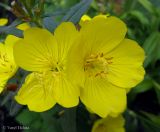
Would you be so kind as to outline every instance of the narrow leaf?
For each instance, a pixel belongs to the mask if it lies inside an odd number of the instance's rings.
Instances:
[[[82,0],[82,1],[71,8],[62,19],[62,21],[70,21],[76,24],[77,24],[84,13],[86,12],[90,5],[92,1],[93,0]]]
[[[45,17],[43,20],[44,29],[45,28],[47,29],[51,32],[53,32],[57,26],[57,23],[55,22],[53,17]]]

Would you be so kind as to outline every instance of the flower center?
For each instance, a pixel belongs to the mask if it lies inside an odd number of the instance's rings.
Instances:
[[[60,64],[57,62],[57,64],[51,67],[50,71],[52,71],[54,73],[58,73],[64,70],[64,65]]]
[[[106,76],[108,73],[108,65],[112,63],[112,61],[110,61],[114,58],[113,57],[109,58],[105,58],[103,54],[104,53],[99,53],[101,54],[92,54],[88,57],[86,59],[84,65],[84,70],[89,77],[93,76],[96,77],[100,76],[101,77],[106,77]]]

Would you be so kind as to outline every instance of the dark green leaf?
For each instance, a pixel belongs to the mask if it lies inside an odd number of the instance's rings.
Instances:
[[[153,84],[156,92],[159,104],[160,104],[160,84],[153,80]]]
[[[39,119],[37,118],[40,118],[39,113],[29,111],[28,109],[24,109],[21,113],[17,115],[16,120],[20,123],[24,125],[29,125],[33,122],[32,121]]]
[[[151,13],[154,13],[155,11],[155,9],[152,4],[149,0],[138,0],[141,5],[148,11]]]
[[[8,35],[9,34],[14,35],[18,37],[22,37],[23,36],[23,32],[15,27],[21,23],[21,21],[19,20],[15,20],[11,25],[7,26],[0,26],[0,34],[7,34]]]
[[[62,128],[64,132],[76,132],[76,108],[69,108],[71,109],[66,109],[60,119],[60,121]]]
[[[151,34],[145,41],[143,45],[144,51],[145,49],[146,57],[144,65],[145,67],[149,65],[150,63],[155,61],[157,58],[157,54],[159,54],[159,51],[157,51],[157,45],[159,48],[160,44],[160,33],[159,32],[155,32]]]
[[[45,28],[47,29],[51,32],[53,32],[57,26],[57,24],[54,20],[53,17],[45,17],[43,20],[44,29]]]
[[[141,22],[141,24],[148,25],[149,25],[149,21],[147,17],[141,12],[136,10],[134,10],[129,13],[129,14],[133,16]]]
[[[134,88],[133,88],[129,94],[128,99],[130,100],[128,101],[133,101],[138,94],[144,92],[148,91],[149,90],[153,87],[153,83],[151,78],[147,77],[143,80],[143,81]]]
[[[159,126],[160,129],[160,116],[149,113],[145,112],[142,112],[143,114],[153,122]]]
[[[82,15],[86,12],[90,5],[92,1],[93,0],[82,0],[82,1],[71,8],[62,19],[62,21],[70,21],[76,24],[78,23]]]

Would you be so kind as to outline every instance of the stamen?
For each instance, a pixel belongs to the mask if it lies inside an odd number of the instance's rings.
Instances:
[[[112,61],[113,57],[107,58],[105,58],[103,53],[98,53],[100,54],[92,54],[88,57],[86,59],[84,65],[84,70],[89,77],[93,76],[96,77],[101,77],[103,78],[107,76],[109,69],[108,70],[108,65],[112,64],[113,63]]]

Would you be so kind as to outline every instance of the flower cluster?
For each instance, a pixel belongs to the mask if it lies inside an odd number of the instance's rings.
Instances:
[[[129,90],[143,80],[145,72],[143,67],[143,63],[145,55],[143,50],[135,41],[125,38],[127,30],[126,25],[119,19],[115,17],[102,15],[98,15],[92,19],[87,17],[83,17],[80,23],[81,27],[79,31],[74,24],[70,22],[64,22],[59,25],[53,33],[51,33],[45,29],[33,27],[24,30],[24,38],[17,38],[10,36],[6,40],[5,45],[0,43],[0,86],[3,87],[8,79],[13,76],[19,66],[20,67],[31,72],[26,78],[24,83],[18,92],[15,98],[17,102],[23,105],[27,105],[31,111],[41,112],[52,108],[57,103],[64,107],[73,107],[79,104],[79,98],[85,106],[93,112],[104,118],[109,115],[113,117],[118,115],[124,111],[126,107],[126,95]],[[1,79],[5,77],[5,81]]]

